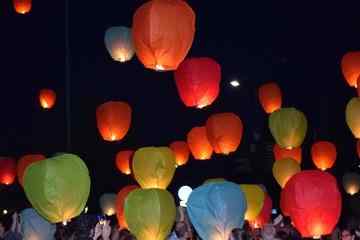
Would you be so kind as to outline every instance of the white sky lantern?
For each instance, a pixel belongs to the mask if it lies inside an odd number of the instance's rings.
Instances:
[[[192,191],[192,188],[188,186],[182,186],[178,191],[178,196],[180,200],[180,206],[185,207],[186,207],[186,204],[189,197]]]
[[[116,212],[116,196],[118,195],[111,193],[104,193],[100,198],[100,206],[102,210],[103,214],[108,215],[106,216],[111,216],[115,214]]]
[[[345,190],[348,194],[353,195],[359,192],[360,188],[360,175],[356,173],[352,172],[348,173],[346,173],[343,177],[343,186]]]
[[[134,56],[135,52],[132,39],[131,31],[132,30],[126,27],[120,26],[118,27],[111,27],[106,31],[105,36],[105,40],[104,38],[106,48],[111,56],[115,61],[124,62],[129,61]]]

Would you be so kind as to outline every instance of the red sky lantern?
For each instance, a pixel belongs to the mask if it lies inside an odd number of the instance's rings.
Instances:
[[[19,159],[17,166],[17,172],[18,180],[21,186],[23,186],[23,178],[26,168],[33,163],[39,161],[46,159],[46,158],[44,155],[40,154],[27,154],[29,155],[25,155]]]
[[[129,175],[131,174],[131,159],[133,155],[134,151],[130,150],[127,150],[123,151],[119,151],[116,156],[116,165],[119,171],[124,174]]]
[[[344,55],[341,62],[341,66],[343,75],[349,86],[357,88],[357,81],[360,75],[360,51],[352,51],[354,52],[349,52]]]
[[[0,184],[9,185],[13,184],[15,180],[16,176],[16,162],[14,159],[6,157],[0,157]]]
[[[32,7],[32,0],[13,0],[13,5],[16,12],[20,14],[24,14],[29,13]]]
[[[265,224],[269,223],[271,219],[272,209],[272,200],[268,194],[266,194],[264,202],[263,207],[260,213],[256,218],[255,220],[251,221],[251,225],[255,228],[262,228]]]
[[[301,147],[294,148],[290,149],[282,148],[277,144],[274,144],[273,151],[275,160],[279,160],[287,158],[291,158],[295,160],[300,164],[301,164],[302,160],[302,151]]]
[[[312,159],[314,163],[317,168],[324,171],[327,169],[331,168],[334,164],[336,160],[337,154],[336,147],[333,143],[326,141],[318,141],[312,145],[311,152]]]
[[[281,108],[282,102],[282,95],[281,90],[277,83],[274,82],[268,83],[261,85],[258,91],[259,100],[265,112],[269,114]]]
[[[39,95],[39,99],[41,107],[45,109],[50,109],[55,105],[56,99],[56,94],[53,90],[49,89],[41,89]]]
[[[97,125],[99,131],[104,140],[109,141],[118,141],[124,138],[128,131],[130,127],[131,121],[131,116],[132,112],[131,108],[127,103],[118,101],[111,101],[103,104],[98,107],[96,111]]]
[[[203,57],[205,58],[190,58],[181,63],[179,67],[175,72],[175,80],[178,92],[181,99],[186,106],[189,107],[203,108],[212,104],[218,96],[219,94],[221,75],[221,68],[219,64],[213,59]]]
[[[187,163],[189,159],[190,153],[190,151],[188,145],[185,141],[174,141],[174,142],[170,144],[170,149],[174,152],[175,156],[176,165],[179,166],[181,166]]]
[[[190,150],[195,160],[207,160],[211,158],[213,151],[213,149],[209,141],[207,136],[206,127],[195,127],[188,133],[187,138],[187,142]]]
[[[281,195],[281,202],[286,202],[281,204],[283,208],[285,206],[286,211],[290,216],[295,226],[304,238],[311,237],[318,238],[323,235],[331,234],[339,219],[341,213],[342,201],[341,196],[336,179],[329,173],[316,170],[307,170],[294,175],[287,183]]]
[[[129,185],[122,188],[117,195],[116,202],[116,212],[118,221],[120,228],[125,229],[123,228],[127,229],[128,227],[127,223],[125,218],[124,207],[125,200],[129,193],[134,190],[138,188],[140,188],[136,185]]]

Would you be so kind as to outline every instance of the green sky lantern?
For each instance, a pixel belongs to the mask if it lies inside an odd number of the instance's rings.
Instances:
[[[24,188],[27,198],[40,215],[52,223],[64,222],[64,224],[69,220],[79,215],[83,210],[89,196],[90,190],[90,178],[88,169],[82,159],[75,155],[71,154],[61,154],[30,165],[26,170],[24,177]]]

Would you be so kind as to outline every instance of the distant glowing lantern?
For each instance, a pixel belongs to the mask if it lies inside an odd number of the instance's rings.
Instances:
[[[66,224],[70,219],[75,217],[82,213],[84,209],[90,193],[90,178],[88,169],[82,159],[75,155],[71,154],[64,154],[36,162],[27,167],[24,177],[24,189],[28,200],[40,215],[52,223],[61,223]]]
[[[175,160],[175,156],[171,149],[167,147],[144,147],[136,151],[133,157],[133,161],[132,165],[134,176],[136,180],[141,187],[145,189],[151,188],[155,188],[166,189],[170,183],[174,175],[176,166]]]
[[[178,196],[180,200],[180,206],[186,207],[187,201],[192,191],[192,188],[188,186],[182,186],[178,191]]]
[[[219,95],[221,76],[221,68],[219,64],[214,60],[210,58],[189,58],[184,61],[175,72],[175,80],[178,92],[181,99],[186,106],[189,107],[203,108],[212,104]]]
[[[212,240],[228,240],[233,229],[242,227],[244,222],[244,216],[247,204],[245,195],[238,185],[230,182],[221,182],[223,183],[218,183],[202,185],[199,187],[193,190],[188,200],[187,207],[187,212],[190,220],[196,231],[199,235],[201,239]]]
[[[172,195],[168,191],[160,189],[136,189],[129,194],[125,202],[125,213],[126,221],[128,224],[130,232],[135,235],[136,239],[142,240],[165,240],[170,233],[176,218],[176,206]]]
[[[175,156],[176,164],[177,166],[181,166],[187,163],[189,159],[190,153],[190,151],[188,145],[185,141],[176,141],[170,144],[170,149],[174,152]]]
[[[41,89],[39,95],[39,99],[41,107],[45,109],[50,109],[55,105],[56,99],[56,94],[53,90],[49,89]]]
[[[241,120],[236,114],[232,113],[221,113],[219,114],[215,114],[209,117],[206,123],[207,136],[209,141],[213,148],[216,153],[221,153],[227,155],[232,152],[235,152],[240,144],[242,138],[243,132],[243,125]]]
[[[280,87],[276,84],[276,83],[272,82],[270,83],[264,84],[259,88],[258,93],[259,99],[261,104],[263,108],[266,113],[270,114],[277,110],[281,108],[282,102],[282,95]]]
[[[257,216],[258,216],[262,209],[264,204],[265,194],[261,187],[257,185],[251,184],[240,184],[240,186],[241,190],[245,193],[247,204],[247,210],[245,214],[245,219],[249,221],[251,221],[255,220]]]
[[[272,200],[268,194],[266,194],[264,202],[263,207],[259,214],[256,218],[255,220],[251,221],[251,225],[256,228],[262,228],[265,224],[269,223],[271,219],[272,209]]]
[[[132,30],[126,27],[120,26],[118,27],[111,27],[106,31],[105,36],[105,45],[108,51],[111,56],[115,61],[124,62],[129,61],[134,56],[135,52],[132,40],[131,31]]]
[[[103,104],[98,107],[96,112],[97,124],[98,129],[104,140],[109,141],[118,141],[124,138],[130,128],[132,111],[130,106],[124,102],[115,101],[111,101]]]
[[[282,188],[284,188],[286,184],[291,177],[297,173],[301,171],[301,167],[297,161],[291,158],[286,158],[274,162],[273,169],[272,168],[273,175],[276,180]]]
[[[348,103],[346,107],[346,120],[347,124],[355,138],[360,139],[360,98],[356,97],[353,97]]]
[[[341,66],[343,75],[348,84],[352,87],[357,87],[357,81],[360,75],[360,51],[356,51],[352,52],[349,52],[344,55],[341,62]]]
[[[124,174],[128,175],[131,174],[131,169],[130,164],[131,166],[131,161],[134,151],[130,150],[125,150],[127,151],[119,151],[116,156],[116,165],[119,171]]]
[[[115,214],[116,212],[116,199],[117,195],[112,193],[106,193],[101,196],[99,200],[100,206],[102,210],[103,214],[108,215],[106,216],[111,216]]]
[[[153,0],[145,3],[140,7],[136,11],[133,18],[132,35],[137,56],[146,68],[162,71],[177,69],[178,65],[183,61],[191,47],[194,38],[195,30],[195,14],[189,5],[184,0]]]
[[[0,184],[6,185],[10,185],[14,183],[16,176],[16,162],[14,159],[6,157],[0,157]]]
[[[120,228],[124,229],[128,229],[128,225],[125,218],[124,205],[126,198],[130,192],[134,190],[140,188],[136,185],[128,185],[121,189],[117,195],[116,202],[116,213],[118,221]]]
[[[304,114],[300,111],[294,108],[282,108],[270,114],[269,121],[269,126],[271,133],[275,140],[278,145],[282,148],[290,149],[298,147],[302,144],[306,135],[307,129],[307,120]]]
[[[280,160],[286,158],[291,158],[295,160],[300,164],[301,164],[302,160],[302,151],[301,147],[294,148],[290,149],[281,148],[278,144],[274,144],[273,151],[275,160]]]
[[[46,158],[44,155],[40,154],[27,154],[29,155],[25,155],[19,159],[17,166],[17,174],[20,185],[23,186],[23,179],[26,168],[33,163],[36,162],[43,160]]]
[[[360,189],[360,175],[352,172],[353,173],[346,173],[343,177],[343,186],[345,190],[348,194],[353,195],[358,193]]]
[[[336,147],[333,143],[326,141],[320,141],[313,144],[311,149],[311,153],[312,159],[314,163],[317,168],[324,171],[325,170],[330,168],[334,165],[337,155]]]
[[[329,173],[316,170],[307,170],[296,174],[287,183],[281,195],[281,201],[286,201],[286,208],[295,226],[304,238],[310,237],[319,238],[323,235],[331,234],[339,219],[341,211],[342,202],[336,179]]]
[[[13,0],[13,5],[16,12],[20,14],[25,14],[31,11],[32,5],[32,0]]]
[[[199,160],[207,160],[211,158],[213,151],[213,149],[208,139],[207,134],[206,127],[195,127],[191,129],[191,130],[187,135],[187,142],[194,159]]]

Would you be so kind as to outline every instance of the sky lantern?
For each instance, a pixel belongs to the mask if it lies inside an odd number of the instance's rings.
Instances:
[[[98,129],[104,140],[109,141],[118,141],[124,138],[130,128],[132,111],[130,106],[127,103],[118,101],[111,101],[103,104],[98,107],[96,111],[97,125]]]
[[[236,114],[232,113],[221,113],[217,114],[214,114],[208,118],[206,124],[207,136],[211,145],[216,153],[221,153],[227,155],[232,152],[235,152],[240,144],[242,138],[243,132],[243,125],[241,120]]]
[[[274,112],[275,111],[280,109],[282,104],[282,95],[281,90],[277,83],[273,82],[264,84],[259,88],[258,93],[260,103],[266,113],[270,114]]]
[[[122,151],[119,151],[116,156],[116,165],[119,171],[124,174],[128,175],[131,174],[131,160],[134,153],[134,151],[130,150],[126,150]]]
[[[65,224],[71,219],[82,213],[84,209],[90,193],[90,178],[88,169],[83,160],[73,154],[63,154],[50,158],[36,162],[27,167],[24,177],[24,188],[27,198],[40,215],[52,223],[57,223],[61,222]]]
[[[39,100],[40,104],[43,109],[50,109],[55,105],[56,99],[56,92],[51,89],[41,89],[39,93]]]
[[[262,228],[265,224],[270,223],[271,219],[272,209],[272,200],[268,194],[266,194],[264,202],[263,207],[259,214],[255,219],[256,220],[251,221],[251,225],[255,228]]]
[[[352,87],[358,88],[357,87],[357,81],[360,75],[360,51],[352,51],[354,52],[349,52],[344,55],[341,62],[341,66],[343,75],[348,84]]]
[[[247,206],[245,195],[238,185],[231,182],[221,182],[223,183],[218,183],[202,185],[199,187],[193,190],[189,197],[186,209],[190,220],[196,231],[199,235],[201,239],[212,240],[228,240],[233,229],[242,227],[244,222],[244,217]]]
[[[272,168],[273,175],[276,180],[281,187],[284,188],[286,184],[291,177],[302,170],[299,163],[295,160],[291,158],[286,158],[274,162],[273,169]]]
[[[189,159],[190,153],[190,151],[188,145],[185,141],[174,141],[174,142],[170,144],[170,149],[174,152],[175,156],[176,165],[179,166],[181,166],[187,163]]]
[[[106,48],[110,55],[115,61],[124,62],[129,61],[134,56],[135,52],[132,39],[131,31],[132,30],[128,28],[123,26],[120,26],[116,27],[111,27],[105,31],[105,38],[104,40]]]
[[[307,120],[305,115],[300,111],[294,108],[282,108],[272,113],[269,118],[269,126],[271,133],[275,140],[278,145],[282,148],[290,149],[298,147],[302,144],[306,135],[307,129]]]
[[[304,238],[312,237],[315,238],[321,238],[319,236],[331,234],[339,219],[341,212],[342,203],[341,194],[338,188],[336,179],[329,173],[316,170],[307,170],[296,174],[287,183],[281,195],[281,201],[286,201],[287,210],[295,226]]]
[[[145,3],[137,9],[133,17],[132,34],[135,48],[137,56],[145,67],[159,71],[164,71],[175,70],[178,66],[185,58],[192,45],[195,33],[195,14],[186,1],[180,0],[152,0]]]
[[[116,199],[117,195],[113,193],[106,193],[102,195],[99,200],[100,206],[104,215],[111,216],[115,214],[116,214]]]
[[[128,229],[128,225],[125,218],[124,205],[126,198],[130,192],[131,192],[134,190],[140,188],[136,185],[129,185],[122,188],[117,195],[116,202],[116,213],[119,225],[121,229]]]
[[[265,198],[265,194],[261,187],[257,185],[253,184],[240,184],[240,188],[244,193],[246,197],[247,205],[247,210],[245,214],[245,219],[249,221],[252,221],[256,219],[260,213],[263,207]]]
[[[26,14],[31,11],[32,5],[32,0],[13,0],[13,5],[16,12],[20,14]]]
[[[336,160],[337,155],[336,146],[332,143],[328,141],[318,141],[312,145],[311,152],[312,159],[314,163],[317,168],[324,171],[327,169],[331,168],[334,164]]]
[[[213,149],[208,139],[207,134],[206,127],[193,127],[187,135],[187,142],[190,150],[195,160],[208,160],[212,157]]]
[[[157,189],[137,189],[130,192],[125,201],[125,216],[130,232],[135,235],[136,239],[143,240],[165,240],[169,236],[176,218],[176,206],[172,195],[167,190]]]
[[[214,60],[210,58],[203,57],[201,58],[189,58],[185,60],[181,63],[179,67],[175,72],[175,81],[179,95],[184,104],[188,107],[195,107],[200,109],[210,105],[215,101],[219,94],[220,89],[221,73],[221,68],[219,64]]]
[[[343,185],[345,192],[351,195],[354,195],[358,193],[360,189],[360,175],[356,173],[352,172],[348,173],[346,173],[343,177]]]
[[[273,151],[275,160],[280,160],[286,158],[291,158],[295,160],[300,164],[301,164],[302,160],[302,151],[301,147],[294,148],[290,149],[282,148],[277,144],[274,144]]]
[[[0,157],[0,184],[6,185],[10,185],[14,183],[16,176],[16,162],[14,159],[7,157]]]
[[[360,98],[356,97],[353,97],[348,103],[346,107],[346,120],[347,124],[355,138],[360,139]]]
[[[31,164],[45,159],[46,158],[44,155],[40,154],[27,154],[29,155],[25,155],[19,159],[17,166],[17,174],[20,185],[23,186],[23,179],[26,168]]]
[[[145,189],[151,188],[155,188],[166,189],[170,183],[174,175],[176,166],[175,156],[171,149],[167,147],[144,147],[136,151],[133,157],[132,165],[134,176],[136,180],[141,187]]]
[[[19,217],[20,217],[21,221],[20,220],[22,240],[39,240],[54,239],[54,237],[56,230],[56,225],[49,222],[43,218],[37,213],[35,209],[31,208],[27,208],[27,209],[22,210]]]

